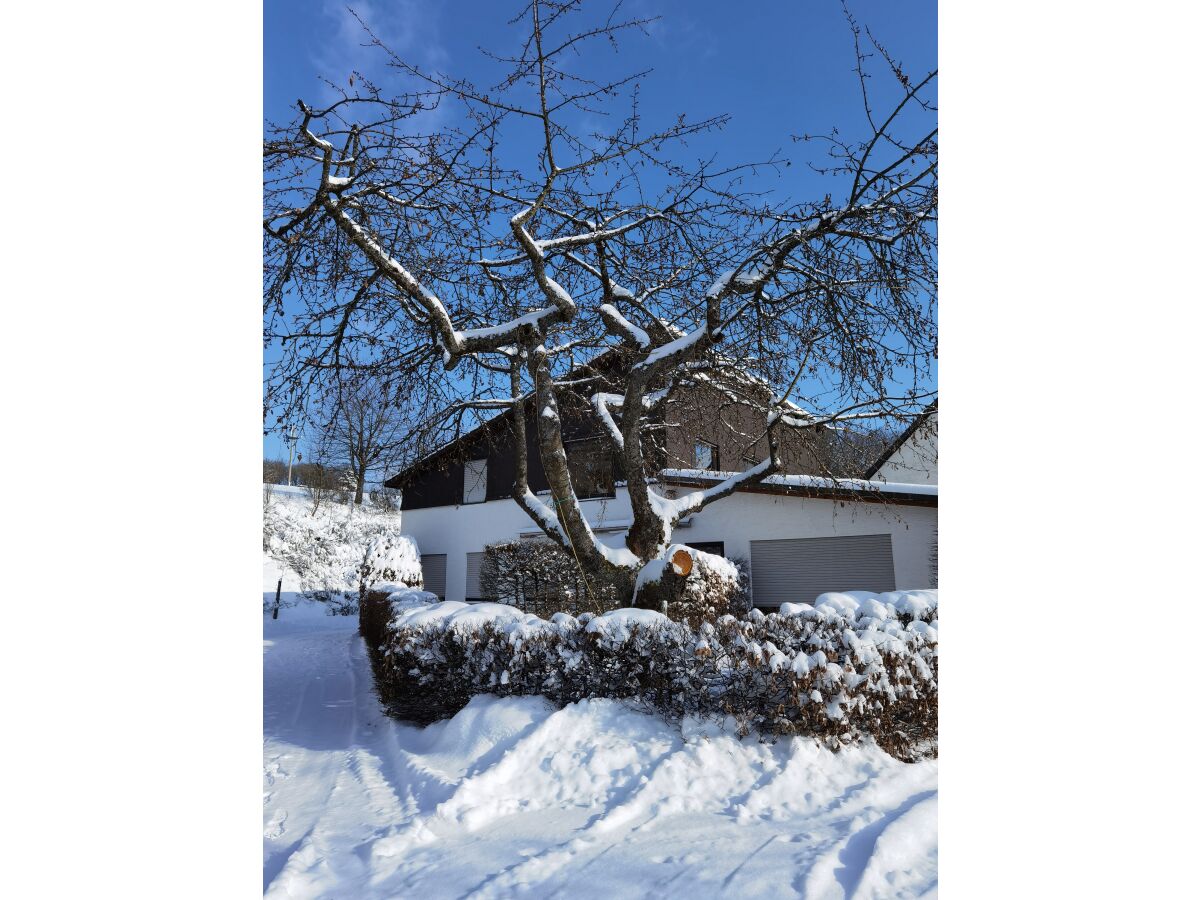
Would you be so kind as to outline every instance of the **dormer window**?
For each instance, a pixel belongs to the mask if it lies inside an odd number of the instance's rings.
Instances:
[[[695,468],[703,470],[719,470],[720,465],[718,448],[713,444],[702,441],[697,441],[695,445]]]
[[[464,465],[464,476],[463,503],[468,504],[484,502],[487,497],[487,459],[467,461]]]

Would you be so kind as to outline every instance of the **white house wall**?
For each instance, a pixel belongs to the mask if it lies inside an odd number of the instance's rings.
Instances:
[[[887,533],[891,535],[897,589],[927,588],[931,586],[931,554],[936,528],[937,508],[848,502],[740,492],[716,502],[675,531],[674,540],[679,543],[724,541],[726,556],[748,559],[751,540]],[[508,499],[475,504],[407,510],[403,515],[403,531],[415,539],[422,554],[447,554],[446,600],[465,600],[467,553],[481,551],[487,544],[516,539],[522,534],[538,531],[514,500]],[[596,528],[608,523],[628,525],[632,515],[627,491],[619,487],[615,499],[583,501],[585,518]],[[623,531],[599,534],[603,541],[613,546],[623,545]]]
[[[935,411],[928,421],[924,423],[903,443],[896,450],[872,478],[891,483],[934,484],[938,483],[937,461],[938,446],[937,439],[937,420]]]

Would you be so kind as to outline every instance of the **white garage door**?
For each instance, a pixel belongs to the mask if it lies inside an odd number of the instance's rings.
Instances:
[[[445,600],[446,568],[446,554],[432,554],[428,555],[421,555],[420,559],[423,576],[424,590],[434,593],[441,599]]]
[[[822,592],[842,590],[890,591],[895,589],[895,575],[890,534],[877,534],[801,539],[760,540],[750,542],[753,603],[761,607],[776,607],[783,602],[813,602]]]

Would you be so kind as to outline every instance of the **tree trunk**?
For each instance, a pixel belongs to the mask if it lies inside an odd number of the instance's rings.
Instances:
[[[364,496],[365,478],[365,471],[360,471],[357,476],[356,483],[356,488],[354,501],[355,505],[362,505]]]

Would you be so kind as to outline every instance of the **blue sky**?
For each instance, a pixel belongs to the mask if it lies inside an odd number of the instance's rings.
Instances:
[[[647,124],[671,122],[680,112],[697,119],[729,112],[733,118],[728,128],[697,140],[688,148],[699,157],[715,153],[730,162],[765,158],[777,150],[799,163],[813,157],[814,146],[794,143],[793,134],[826,132],[834,126],[856,133],[863,120],[851,36],[836,0],[779,0],[741,5],[713,0],[625,0],[627,15],[660,15],[647,36],[630,35],[618,55],[605,60],[613,75],[652,66],[655,71],[642,81],[641,106]],[[383,74],[376,55],[362,48],[360,27],[337,0],[266,0],[264,7],[264,116],[270,121],[290,121],[298,97],[318,104],[329,96],[320,76],[344,84],[355,68],[373,77]],[[350,4],[395,51],[424,65],[481,82],[490,82],[491,69],[476,47],[503,51],[521,36],[505,24],[521,6],[497,1],[439,2],[412,0],[376,1]],[[937,6],[933,1],[857,0],[850,9],[914,75],[935,67],[937,56]],[[791,196],[823,195],[829,187],[800,164],[786,169],[786,182],[769,184]],[[287,456],[278,437],[264,438],[265,456]]]

